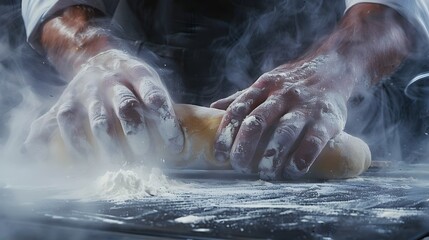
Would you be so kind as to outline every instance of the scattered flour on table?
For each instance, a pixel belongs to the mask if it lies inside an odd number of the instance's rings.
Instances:
[[[202,222],[206,222],[212,220],[216,218],[217,217],[213,215],[203,216],[187,215],[189,216],[180,217],[173,220],[178,223],[190,224],[194,224]]]
[[[373,211],[377,217],[383,218],[394,219],[399,219],[403,217],[407,217],[420,215],[424,214],[421,211],[408,209],[404,209],[398,208],[400,209],[374,209]]]

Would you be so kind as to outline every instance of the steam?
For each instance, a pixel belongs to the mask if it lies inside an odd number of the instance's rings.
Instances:
[[[226,66],[225,73],[227,79],[240,89],[247,87],[258,77],[262,74],[276,67],[300,56],[315,42],[320,41],[327,33],[331,32],[335,25],[342,16],[345,8],[344,1],[261,1],[255,9],[257,10],[244,13],[243,19],[247,20],[233,27],[239,29],[237,32],[244,31],[238,38],[240,40],[228,50],[225,66]]]
[[[391,78],[386,79],[376,86],[368,90],[365,88],[356,90],[354,95],[349,102],[348,121],[345,129],[351,134],[362,138],[370,147],[374,159],[391,161],[395,164],[423,162],[427,161],[427,156],[429,152],[429,139],[427,127],[429,122],[428,98],[412,99],[406,96],[404,93],[405,88],[413,76],[425,69],[421,64],[422,58],[408,60]]]

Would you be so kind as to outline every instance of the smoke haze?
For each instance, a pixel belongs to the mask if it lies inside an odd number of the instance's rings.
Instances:
[[[218,61],[223,63],[221,75],[230,83],[223,93],[229,93],[249,86],[259,75],[301,55],[315,42],[319,41],[332,30],[342,15],[345,7],[343,1],[261,1],[257,11],[251,11],[244,13],[247,21],[235,23],[234,28],[237,32],[232,32],[228,39],[219,39],[212,44],[214,48],[217,44],[232,38],[236,40],[226,48],[221,49],[225,58]],[[2,165],[9,163],[16,165],[33,161],[21,157],[21,148],[32,121],[45,112],[53,105],[64,88],[65,84],[46,60],[35,52],[25,41],[25,33],[20,11],[20,1],[2,1],[0,8],[0,19],[3,24],[0,28],[0,111],[0,140],[2,144]],[[356,110],[349,112],[349,120],[346,130],[362,138],[369,143],[375,156],[382,156],[386,159],[402,160],[404,154],[401,150],[404,145],[409,145],[408,155],[419,153],[413,159],[425,156],[427,147],[427,137],[422,130],[422,121],[416,123],[412,113],[421,107],[421,103],[404,98],[396,98],[395,95],[403,95],[403,89],[412,76],[424,67],[411,67],[416,61],[411,60],[389,81],[385,81],[374,91],[357,93],[350,103],[351,106],[356,105]],[[392,81],[399,79],[397,86],[392,86]],[[5,176],[9,171],[2,167]],[[381,108],[387,104],[392,108]],[[400,112],[404,109],[409,109],[409,112]],[[378,105],[374,107],[374,98]],[[160,71],[166,70],[160,66]],[[386,128],[386,115],[388,124]],[[378,93],[380,89],[385,91]]]

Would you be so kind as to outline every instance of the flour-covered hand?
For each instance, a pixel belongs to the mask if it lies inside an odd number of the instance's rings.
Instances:
[[[348,10],[335,29],[325,38],[313,46],[310,51],[294,62],[283,65],[261,76],[255,83],[245,90],[213,104],[213,107],[226,109],[226,113],[218,130],[218,135],[215,145],[215,153],[218,160],[230,159],[232,166],[237,170],[246,172],[259,170],[261,177],[267,179],[276,179],[282,177],[299,177],[306,173],[330,138],[334,137],[344,128],[347,112],[346,103],[356,89],[365,89],[392,74],[409,54],[414,38],[413,29],[405,19],[393,9],[379,4],[361,3],[355,5]]]
[[[167,147],[166,151],[178,152],[182,150],[184,140],[180,125],[177,120],[168,94],[155,70],[146,63],[120,50],[107,50],[93,57],[84,64],[66,88],[60,98],[50,111],[34,122],[29,137],[26,141],[27,145],[48,134],[43,131],[51,131],[57,127],[68,150],[81,156],[90,154],[96,151],[91,146],[110,154],[130,150],[138,156],[147,153],[150,146],[150,137],[148,131],[148,123],[151,122],[159,131],[161,137]]]
[[[228,98],[220,100],[212,104],[212,107],[226,108],[226,113],[219,128],[215,148],[216,159],[223,161],[229,158],[234,169],[244,172],[251,172],[259,169],[260,176],[265,179],[296,178],[305,174],[328,141],[343,129],[346,119],[346,110],[347,92],[337,88],[335,82],[340,79],[334,79],[327,67],[328,57],[321,56],[310,60],[297,63],[284,65],[264,74],[250,87]]]

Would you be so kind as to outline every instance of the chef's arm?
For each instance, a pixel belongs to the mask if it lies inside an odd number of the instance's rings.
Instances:
[[[78,5],[64,9],[48,20],[39,28],[40,44],[47,57],[60,73],[69,83],[56,103],[48,112],[33,123],[30,133],[26,141],[27,146],[33,145],[58,128],[68,150],[80,157],[90,159],[95,150],[91,146],[92,139],[96,140],[97,144],[106,156],[113,156],[118,159],[115,154],[126,156],[127,161],[132,158],[141,159],[150,149],[149,121],[153,121],[156,128],[164,141],[167,150],[176,153],[182,150],[184,142],[183,133],[174,111],[172,101],[157,72],[146,60],[137,58],[124,49],[124,45],[119,38],[115,38],[100,22],[102,14],[94,8]],[[85,126],[91,126],[90,131],[84,131]]]
[[[114,48],[117,44],[116,40],[109,34],[109,30],[99,25],[96,20],[102,18],[103,14],[99,11],[91,7],[82,5],[68,7],[45,22],[40,29],[40,44],[47,57],[60,73],[69,80],[74,76],[79,69],[80,65],[93,56],[103,51]]]
[[[213,103],[213,107],[225,109],[226,113],[219,127],[215,148],[217,159],[221,161],[230,157],[232,166],[237,170],[243,172],[259,171],[262,178],[269,179],[278,179],[282,177],[299,177],[306,173],[329,140],[333,138],[343,130],[347,119],[347,102],[357,85],[367,87],[378,82],[395,71],[410,52],[413,40],[411,28],[401,15],[393,9],[383,5],[362,3],[350,7],[334,31],[300,58],[280,66],[264,74],[250,87],[229,97]],[[269,141],[261,157],[255,150],[260,142]],[[275,126],[275,130],[270,129]]]
[[[392,74],[409,54],[417,35],[414,27],[402,16],[394,9],[381,4],[365,3],[361,3],[353,6],[349,9],[334,32],[321,45],[318,50],[309,54],[327,54],[335,52],[340,58],[344,60],[349,72],[358,79],[366,79],[372,83],[376,83],[387,76]]]

